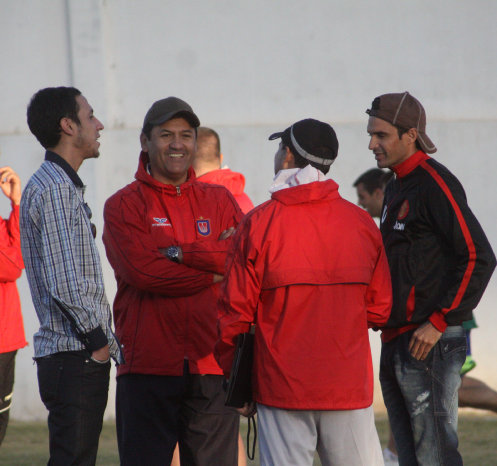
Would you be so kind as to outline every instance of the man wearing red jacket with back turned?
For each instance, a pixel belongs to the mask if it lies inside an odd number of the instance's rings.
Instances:
[[[253,396],[257,404],[261,465],[312,465],[316,447],[323,464],[383,465],[383,461],[372,410],[373,392],[373,374],[368,329],[386,324],[391,306],[391,290],[389,270],[379,230],[368,214],[339,195],[338,186],[333,180],[325,180],[325,174],[337,156],[338,144],[334,130],[329,124],[308,118],[294,124],[283,132],[273,134],[270,139],[282,138],[275,159],[275,178],[270,190],[272,199],[246,214],[234,238],[228,255],[226,276],[220,301],[220,339],[216,345],[216,355],[226,375],[230,373],[236,336],[247,331],[251,323],[256,323],[253,377]],[[253,408],[247,405],[241,412],[248,414]]]
[[[218,288],[223,274],[229,236],[243,216],[235,200],[226,188],[197,182],[190,162],[196,149],[196,129],[200,123],[192,108],[185,102],[175,97],[168,97],[154,103],[146,114],[140,138],[142,149],[135,181],[114,194],[106,203],[104,211],[105,227],[103,238],[108,258],[115,271],[118,289],[114,304],[115,327],[123,347],[125,363],[120,365],[117,373],[116,418],[121,465],[144,465],[149,466],[170,464],[175,444],[179,443],[181,462],[190,465],[233,465],[237,464],[238,412],[224,406],[223,375],[213,356],[213,350],[216,338]]]

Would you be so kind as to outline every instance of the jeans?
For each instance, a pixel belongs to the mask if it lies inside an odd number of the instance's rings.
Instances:
[[[457,424],[458,394],[461,379],[459,372],[465,359],[466,343],[464,331],[461,326],[449,326],[423,362],[410,356],[408,345],[414,331],[409,331],[382,345],[380,364],[380,380],[384,399],[399,456],[399,466],[421,465],[431,466],[438,465],[456,466],[464,464],[458,451]]]
[[[50,458],[48,464],[64,466],[73,465],[95,465],[99,439],[102,427],[103,417],[107,402],[109,383],[110,362],[100,363],[91,360],[89,354],[85,351],[71,351],[58,353],[37,359],[39,389],[41,398],[49,412],[48,418]]]

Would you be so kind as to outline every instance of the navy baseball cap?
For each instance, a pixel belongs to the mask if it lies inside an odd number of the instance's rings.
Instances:
[[[297,122],[281,132],[274,133],[269,136],[269,140],[280,138],[285,145],[289,147],[292,152],[299,155],[310,162],[326,166],[331,165],[337,157],[339,145],[334,129],[328,124],[314,119],[308,118]]]

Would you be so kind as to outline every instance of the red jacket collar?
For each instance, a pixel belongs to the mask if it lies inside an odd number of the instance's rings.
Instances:
[[[398,177],[402,178],[409,174],[413,170],[422,162],[430,158],[427,154],[422,151],[418,151],[412,155],[405,161],[397,165],[392,167],[392,169]]]
[[[297,204],[321,200],[326,198],[331,199],[336,199],[340,198],[338,191],[338,184],[329,178],[328,180],[322,181],[318,181],[287,188],[274,192],[271,197],[276,200],[281,202],[286,205]]]
[[[240,173],[234,172],[228,168],[220,169],[213,170],[202,175],[196,178],[198,180],[210,184],[216,184],[224,186],[234,195],[239,195],[243,193],[245,185],[245,177]]]

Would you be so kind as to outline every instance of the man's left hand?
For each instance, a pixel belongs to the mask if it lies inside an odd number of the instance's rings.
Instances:
[[[230,227],[222,232],[219,237],[218,240],[224,240],[230,237],[235,232],[235,228],[234,227]]]
[[[418,360],[424,360],[427,356],[433,347],[438,341],[443,333],[436,329],[431,322],[427,322],[420,326],[413,334],[409,343],[409,351],[414,358]]]

